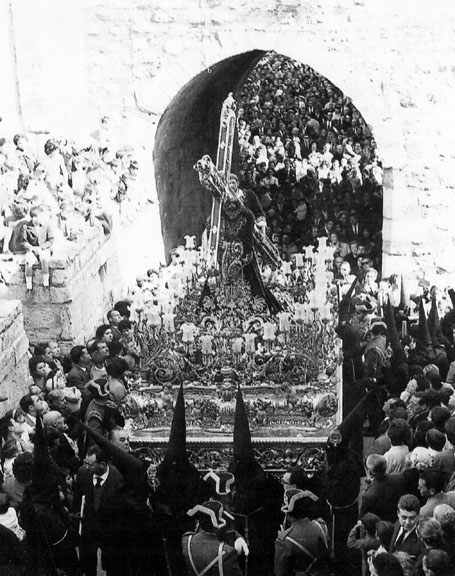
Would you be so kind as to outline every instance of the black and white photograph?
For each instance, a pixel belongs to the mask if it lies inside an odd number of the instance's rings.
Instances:
[[[453,112],[455,97],[455,5],[452,0],[316,0],[263,0],[259,5],[241,0],[0,0],[0,576],[455,576],[455,146]]]

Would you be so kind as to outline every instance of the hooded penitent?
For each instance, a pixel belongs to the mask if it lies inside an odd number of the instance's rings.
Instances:
[[[399,393],[404,390],[408,380],[409,367],[406,355],[402,344],[399,337],[394,316],[394,311],[389,300],[385,307],[385,319],[387,326],[387,342],[391,347],[392,351],[392,355],[390,363],[390,368],[385,369],[385,382],[388,390],[392,393]]]
[[[339,317],[340,321],[345,320],[354,312],[354,305],[352,301],[353,296],[355,288],[358,282],[357,276],[352,283],[349,289],[343,297],[340,302],[339,307]]]
[[[442,334],[440,325],[438,312],[437,307],[436,298],[433,297],[432,300],[430,312],[428,318],[428,326],[432,344],[434,348],[437,344]]]
[[[415,364],[423,366],[430,363],[436,364],[440,370],[441,378],[445,378],[448,370],[448,363],[447,356],[444,350],[438,347],[435,349],[432,345],[430,334],[424,308],[423,301],[421,301],[419,311],[419,320],[416,337],[416,347],[409,352],[409,364]],[[413,327],[411,327],[412,332]]]
[[[59,486],[56,466],[50,456],[45,438],[42,420],[40,416],[37,416],[34,440],[34,456],[33,477],[32,482],[29,488],[30,495],[34,503],[53,504],[60,501],[59,494]]]
[[[202,501],[205,490],[204,484],[200,475],[195,466],[189,462],[186,447],[186,426],[184,396],[182,383],[179,390],[175,406],[167,450],[163,460],[157,468],[157,478],[158,486],[156,492],[156,498],[169,509],[171,514],[186,514],[187,510]]]
[[[330,433],[327,442],[327,454],[330,466],[332,457],[338,459],[341,454],[345,454],[348,449],[350,439],[359,434],[363,434],[363,424],[365,411],[365,407],[370,397],[374,395],[375,391],[368,391],[363,397],[354,407],[338,426]]]
[[[405,310],[409,305],[409,295],[406,289],[405,283],[403,275],[401,275],[400,296],[399,310]]]
[[[75,573],[77,562],[75,544],[71,537],[69,516],[67,510],[62,504],[58,479],[58,469],[49,454],[45,439],[41,417],[37,415],[34,442],[34,455],[32,481],[25,489],[21,510],[21,522],[27,533],[26,546],[26,562],[28,570],[34,570],[30,573],[38,573],[55,574],[60,568],[66,573]]]
[[[236,487],[232,504],[232,512],[236,520],[236,525],[242,534],[247,528],[250,550],[248,569],[249,574],[256,576],[261,576],[267,572],[273,563],[273,545],[282,517],[281,509],[282,493],[282,487],[276,479],[266,474],[255,458],[249,425],[247,412],[239,384],[237,391],[233,441],[233,458],[229,466],[229,472],[234,473]]]
[[[416,348],[420,351],[426,353],[431,351],[431,340],[430,331],[428,330],[428,326],[427,317],[425,313],[425,308],[423,304],[423,300],[421,298],[419,306],[419,331],[418,329]]]
[[[324,494],[330,504],[337,507],[347,506],[356,501],[360,488],[360,481],[363,471],[360,458],[349,449],[349,441],[356,436],[363,433],[363,423],[366,404],[375,393],[374,391],[369,391],[334,430],[329,434],[326,449],[328,469],[322,474],[322,482]]]
[[[240,386],[238,385],[236,401],[233,440],[233,459],[229,468],[229,471],[234,474],[236,483],[238,489],[242,488],[246,489],[254,483],[260,482],[265,479],[265,475],[262,469],[255,459],[253,452],[252,442],[247,413]]]
[[[441,377],[445,380],[449,367],[449,361],[447,355],[447,350],[450,349],[450,342],[444,335],[441,329],[437,307],[436,298],[433,296],[430,312],[428,318],[428,327],[434,352],[434,362],[439,368]]]
[[[441,328],[443,333],[445,337],[452,341],[453,333],[453,329],[455,326],[455,292],[452,288],[448,292],[452,305],[452,309],[448,311],[442,319],[441,324]]]

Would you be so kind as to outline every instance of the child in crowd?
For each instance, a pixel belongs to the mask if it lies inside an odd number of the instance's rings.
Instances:
[[[347,547],[351,549],[360,550],[367,552],[371,550],[377,550],[380,545],[380,543],[376,535],[377,526],[380,518],[374,514],[370,513],[366,513],[350,531],[347,541]]]

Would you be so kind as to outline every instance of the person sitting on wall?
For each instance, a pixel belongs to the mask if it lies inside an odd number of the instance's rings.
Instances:
[[[25,276],[27,292],[31,292],[33,288],[33,266],[37,264],[41,265],[43,280],[43,286],[48,289],[49,287],[49,260],[51,256],[54,239],[54,235],[49,223],[44,220],[42,207],[36,206],[31,208],[30,213],[30,220],[26,220],[19,224],[20,228],[19,240],[14,250],[14,254],[25,254]]]

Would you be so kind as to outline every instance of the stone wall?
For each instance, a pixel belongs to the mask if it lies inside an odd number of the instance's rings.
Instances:
[[[23,119],[28,129],[57,126],[63,134],[108,112],[117,122],[119,132],[153,146],[156,126],[165,109],[176,105],[178,92],[201,73],[210,75],[216,64],[247,52],[274,50],[312,66],[352,98],[355,105],[372,128],[386,167],[384,214],[384,272],[399,271],[416,276],[454,273],[455,261],[451,255],[454,238],[452,201],[454,159],[451,111],[455,87],[455,6],[451,0],[440,0],[436,7],[424,0],[384,0],[378,3],[365,0],[331,0],[312,2],[308,0],[264,0],[259,4],[238,0],[227,3],[216,0],[133,0],[127,3],[116,0],[83,1],[76,4],[58,0],[46,0],[46,11],[41,2],[29,3],[13,0],[14,32]],[[181,194],[192,196],[194,191],[170,181],[157,190],[166,206],[181,206]],[[198,127],[201,139],[211,140],[203,122]],[[171,177],[185,181],[187,165],[184,172]],[[158,141],[156,150],[167,143]],[[176,112],[174,119],[185,117]],[[210,98],[210,81],[206,94]]]
[[[17,301],[0,301],[0,395],[9,397],[7,401],[0,404],[0,416],[4,414],[6,410],[16,407],[19,400],[27,391],[29,383],[28,362],[28,351],[29,343],[24,328],[23,317],[21,303]]]
[[[24,277],[24,264],[16,261],[10,265],[7,274],[8,289],[1,295],[6,299],[21,300],[23,304],[24,324],[28,337],[32,343],[53,340],[60,342],[64,354],[76,342],[82,342],[93,335],[95,326],[100,324],[109,302],[119,298],[124,288],[124,284],[121,278],[114,239],[104,237],[97,228],[86,230],[83,238],[72,243],[66,242],[57,245],[50,263],[50,289],[43,288],[41,268],[35,268],[33,276],[33,291],[27,294]]]
[[[83,235],[73,242],[61,240],[56,242],[50,264],[50,286],[47,290],[43,287],[41,268],[35,267],[33,275],[33,290],[30,294],[26,290],[23,258],[17,255],[12,262],[2,262],[1,269],[7,285],[2,285],[0,300],[22,300],[25,332],[32,343],[54,340],[59,341],[63,353],[67,353],[73,345],[82,343],[93,336],[96,328],[106,321],[105,315],[114,302],[126,296],[128,288],[134,286],[136,275],[145,273],[148,268],[157,267],[164,258],[158,227],[159,218],[157,206],[148,204],[114,219],[113,234],[107,238],[98,227],[86,228]]]

